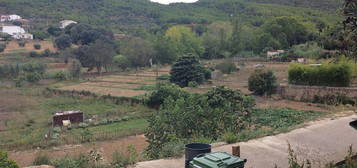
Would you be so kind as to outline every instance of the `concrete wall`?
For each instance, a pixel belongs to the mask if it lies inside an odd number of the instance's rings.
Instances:
[[[282,85],[278,87],[277,92],[278,95],[285,99],[289,99],[299,101],[309,101],[313,100],[315,96],[324,97],[322,96],[334,94],[332,95],[334,95],[338,94],[347,96],[348,97],[357,99],[357,87],[333,87],[315,86],[311,86],[291,85]]]

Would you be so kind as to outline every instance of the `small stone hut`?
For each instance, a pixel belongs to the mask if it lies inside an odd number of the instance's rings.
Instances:
[[[64,120],[68,120],[72,123],[80,123],[84,121],[84,117],[82,112],[79,110],[76,110],[72,111],[67,111],[56,113],[54,114],[53,119],[53,126],[63,126],[63,122]]]

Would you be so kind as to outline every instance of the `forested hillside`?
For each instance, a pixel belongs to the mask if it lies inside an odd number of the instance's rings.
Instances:
[[[292,6],[301,7],[311,8],[325,10],[335,11],[336,9],[340,8],[341,4],[342,4],[342,0],[247,0],[249,1],[261,3],[268,3],[284,5],[288,5]]]
[[[331,0],[254,0],[202,0],[193,4],[173,4],[168,6],[150,2],[147,0],[30,0],[0,0],[0,13],[15,13],[31,20],[35,28],[39,29],[57,24],[60,20],[69,19],[99,27],[110,27],[114,32],[127,31],[132,31],[139,28],[158,30],[164,25],[169,24],[184,24],[207,23],[218,20],[230,20],[233,16],[240,19],[240,21],[248,23],[254,26],[259,26],[269,19],[278,16],[292,16],[312,27],[310,22],[316,22],[321,21],[333,26],[338,19],[335,11],[339,6],[339,1]]]

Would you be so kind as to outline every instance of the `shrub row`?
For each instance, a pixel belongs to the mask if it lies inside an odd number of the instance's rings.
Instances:
[[[28,80],[30,82],[31,82],[36,78],[40,78],[45,74],[46,66],[45,64],[36,62],[29,62],[31,63],[13,64],[8,64],[0,65],[0,79],[3,78],[16,78],[21,77],[19,78]]]
[[[33,58],[40,57],[58,57],[59,55],[59,53],[57,52],[52,52],[48,49],[44,50],[44,51],[40,53],[35,51],[31,51],[29,54],[30,57],[35,57]]]
[[[295,64],[291,64],[288,71],[289,76],[288,78],[290,84],[303,85],[328,86],[341,87],[345,87],[349,86],[352,80],[353,75],[352,71],[352,67],[347,63],[332,63],[328,64],[325,64],[313,66],[311,65]]]

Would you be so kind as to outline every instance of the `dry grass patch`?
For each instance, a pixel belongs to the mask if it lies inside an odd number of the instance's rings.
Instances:
[[[48,49],[51,51],[57,51],[57,49],[55,49],[52,42],[50,41],[39,41],[31,40],[27,41],[25,46],[24,47],[20,47],[18,44],[18,41],[14,40],[8,43],[4,52],[5,53],[14,53],[29,52],[34,51],[41,52],[47,49]],[[41,49],[39,50],[35,50],[34,48],[34,44],[39,44],[41,45]]]

